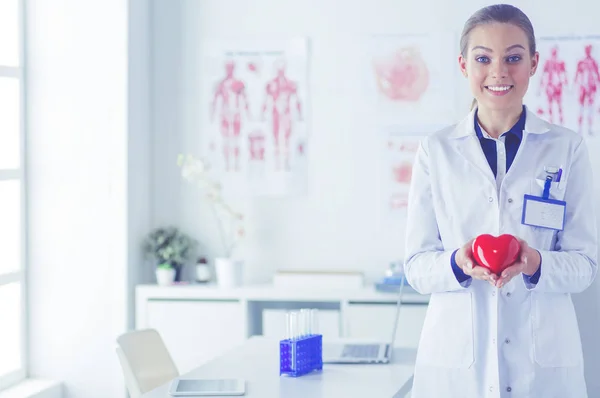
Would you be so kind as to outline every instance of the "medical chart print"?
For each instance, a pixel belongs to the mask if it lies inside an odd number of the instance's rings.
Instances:
[[[210,162],[212,170],[222,182],[224,190],[237,196],[292,195],[305,193],[307,183],[307,155],[308,145],[307,112],[309,105],[307,76],[308,58],[307,40],[302,37],[287,40],[221,39],[206,40],[202,42],[199,81],[201,102],[198,110],[205,115],[201,118],[202,154]]]
[[[537,40],[537,44],[540,57],[538,69],[530,81],[529,89],[524,102],[542,118],[552,123],[562,125],[578,133],[587,139],[600,137],[600,35],[592,36],[542,37]]]
[[[379,177],[380,219],[386,224],[404,227],[406,222],[408,199],[414,164],[421,140],[432,131],[439,131],[448,126],[439,124],[427,123],[418,128],[403,129],[397,126],[390,126],[379,130],[377,137],[380,147],[379,166]]]
[[[415,136],[388,134],[383,141],[383,153],[381,167],[381,193],[384,218],[389,218],[391,216],[405,216],[408,203],[408,195],[411,181],[413,165],[420,141],[423,137]]]
[[[439,33],[424,35],[392,35],[374,36],[369,39],[369,53],[367,69],[369,90],[372,95],[373,115],[375,126],[380,127],[398,126],[399,130],[422,130],[424,126],[435,124],[441,125],[453,123],[456,113],[455,89],[457,68],[456,55],[458,51],[454,34]]]

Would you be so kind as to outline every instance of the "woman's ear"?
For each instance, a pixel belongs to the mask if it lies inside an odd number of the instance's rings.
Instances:
[[[466,68],[466,59],[460,54],[458,58],[459,67],[464,77],[468,77],[468,74]]]
[[[532,77],[535,73],[539,64],[539,52],[536,51],[531,60],[531,75]]]

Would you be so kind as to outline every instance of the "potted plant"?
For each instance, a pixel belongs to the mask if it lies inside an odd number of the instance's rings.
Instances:
[[[155,272],[158,285],[162,286],[166,286],[171,285],[175,281],[176,273],[175,269],[171,265],[167,263],[163,263],[158,265]]]
[[[175,227],[160,227],[151,231],[144,240],[143,245],[143,250],[146,257],[153,260],[157,266],[156,272],[157,276],[157,281],[161,284],[168,284],[174,281],[180,281],[182,268],[184,264],[194,257],[194,252],[197,245],[197,241]]]
[[[222,244],[222,255],[215,257],[215,266],[217,277],[217,281],[220,286],[227,287],[239,285],[242,281],[243,261],[233,259],[233,253],[240,241],[245,237],[244,218],[243,214],[233,209],[225,200],[223,196],[221,184],[210,177],[210,166],[205,160],[196,158],[191,155],[180,154],[178,158],[178,165],[181,169],[181,174],[184,179],[198,185],[210,203],[212,210],[217,222],[217,228]]]

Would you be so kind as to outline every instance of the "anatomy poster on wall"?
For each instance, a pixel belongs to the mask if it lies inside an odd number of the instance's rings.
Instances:
[[[307,39],[300,38],[288,40],[206,40],[202,42],[199,81],[201,97],[200,110],[203,114],[201,126],[203,156],[210,162],[211,168],[221,180],[226,191],[233,194],[246,196],[271,195],[291,195],[304,193],[307,183],[307,148],[308,136],[306,114],[308,107],[308,87],[307,76],[308,58]]]
[[[416,154],[422,139],[432,131],[438,131],[448,126],[434,123],[429,123],[419,127],[403,130],[393,126],[380,130],[381,148],[382,154],[380,164],[380,197],[382,201],[381,210],[381,218],[387,223],[404,226],[406,221],[406,213],[408,202],[408,197]]]
[[[381,175],[382,180],[381,189],[381,195],[383,202],[383,210],[384,218],[389,219],[389,216],[405,216],[408,202],[408,196],[412,173],[413,164],[418,147],[422,137],[418,136],[400,135],[390,134],[385,137],[383,144],[384,145],[381,166],[382,166]]]
[[[374,116],[376,127],[389,126],[397,126],[402,129],[411,128],[418,128],[432,123],[444,125],[453,123],[455,116],[455,84],[457,75],[456,46],[453,34],[432,34],[428,35],[375,36],[370,39],[369,51],[368,80],[369,90],[373,95]]]
[[[600,36],[570,36],[568,37],[541,37],[537,42],[540,59],[538,68],[531,80],[528,92],[525,98],[525,103],[541,117],[553,123],[562,125],[577,132],[586,138],[600,136],[600,105],[598,89],[600,88]]]

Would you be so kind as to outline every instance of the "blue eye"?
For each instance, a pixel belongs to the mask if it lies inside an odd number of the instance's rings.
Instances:
[[[480,57],[476,57],[476,61],[482,63],[489,63],[490,61],[488,57],[486,56],[478,56]]]
[[[521,60],[521,56],[518,55],[508,56],[507,61],[510,63],[515,63]]]

